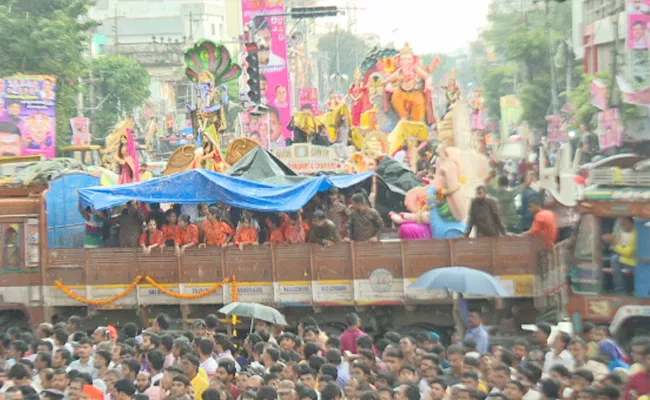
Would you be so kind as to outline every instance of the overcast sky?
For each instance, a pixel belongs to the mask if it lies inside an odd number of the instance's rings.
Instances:
[[[341,7],[349,6],[362,8],[357,11],[357,33],[379,33],[383,44],[395,38],[395,43],[399,48],[406,40],[410,43],[416,53],[444,53],[453,51],[463,47],[476,38],[478,29],[485,26],[489,0],[319,0],[321,5],[331,4]]]

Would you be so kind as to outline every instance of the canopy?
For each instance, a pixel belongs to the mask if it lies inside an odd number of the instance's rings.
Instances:
[[[135,200],[146,203],[207,203],[222,202],[232,207],[269,212],[291,212],[299,210],[319,192],[335,187],[343,189],[359,183],[371,177],[371,173],[332,177],[322,176],[314,177],[304,182],[291,185],[275,186],[220,174],[212,171],[196,169],[143,182],[109,187],[95,187],[78,190],[84,207],[90,206],[100,210],[122,205],[130,201]]]
[[[272,178],[288,176],[297,176],[297,174],[276,157],[261,146],[257,146],[229,169],[226,174],[231,176],[238,177],[257,182],[262,182],[268,178]],[[294,183],[296,182],[285,181],[280,180],[273,183],[285,185]]]

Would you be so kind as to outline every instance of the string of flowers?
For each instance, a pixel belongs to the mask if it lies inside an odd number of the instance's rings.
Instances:
[[[79,302],[90,305],[97,306],[107,305],[115,302],[127,296],[140,284],[142,280],[146,280],[150,284],[163,293],[172,297],[188,300],[203,298],[214,293],[226,284],[231,283],[231,278],[226,278],[220,283],[218,283],[209,289],[197,294],[183,294],[167,289],[153,279],[149,276],[138,275],[134,281],[121,293],[110,298],[98,300],[88,299],[78,295],[59,280],[55,280],[55,286],[62,291],[68,296]],[[233,302],[237,300],[237,288],[235,282],[235,277],[233,276],[232,281],[233,295],[232,293]]]
[[[194,294],[183,294],[166,289],[150,277],[146,275],[145,280],[150,284],[163,293],[172,297],[188,300],[197,299],[210,295],[214,293],[221,288],[226,284],[230,282],[230,278],[226,278],[220,283],[215,284],[213,287],[200,293]]]
[[[144,277],[139,274],[134,281],[128,286],[126,290],[121,293],[110,298],[99,300],[88,299],[80,296],[75,293],[66,286],[59,280],[56,280],[55,283],[56,287],[63,291],[67,295],[72,298],[82,303],[95,306],[101,306],[113,303],[125,297],[131,293],[137,286]]]

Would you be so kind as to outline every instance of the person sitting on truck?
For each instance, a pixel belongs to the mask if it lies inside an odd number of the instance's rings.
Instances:
[[[183,255],[186,249],[191,247],[198,246],[199,242],[199,229],[195,224],[191,224],[189,215],[184,214],[180,216],[178,224],[181,229],[180,235],[175,240],[176,255]]]
[[[233,235],[235,233],[230,226],[221,220],[221,211],[215,206],[210,206],[208,212],[208,219],[202,224],[203,238],[203,243],[198,247],[213,246],[225,246]]]
[[[84,248],[98,248],[102,247],[103,241],[104,213],[95,211],[90,207],[83,207],[80,199],[78,203],[78,207],[79,211],[85,220],[86,221],[85,225]]]
[[[325,246],[330,246],[339,241],[340,240],[336,225],[331,220],[327,219],[324,211],[320,210],[316,210],[312,216],[312,229],[309,235],[309,243],[316,243]]]
[[[239,247],[241,251],[245,245],[258,245],[258,230],[254,228],[251,224],[251,219],[247,216],[244,215],[240,221],[237,230],[235,234],[235,246]]]
[[[152,249],[160,247],[164,245],[164,236],[161,230],[157,229],[157,224],[155,219],[151,218],[147,224],[147,229],[141,234],[139,243],[143,250],[144,254],[150,254]]]
[[[629,217],[620,217],[620,230],[617,235],[607,234],[603,235],[602,240],[610,245],[614,253],[609,261],[612,268],[612,275],[614,287],[614,292],[620,293],[625,291],[624,271],[633,269],[637,264],[636,253],[636,231],[633,218]]]
[[[162,228],[163,233],[165,242],[165,246],[174,247],[176,241],[180,236],[182,229],[178,224],[178,213],[172,209],[171,209],[166,212],[167,222]]]
[[[352,197],[352,210],[349,222],[349,240],[363,242],[367,241],[376,242],[380,240],[381,233],[384,226],[383,221],[379,213],[376,209],[372,208],[366,192],[357,192]]]
[[[558,237],[557,219],[554,213],[548,210],[542,208],[540,199],[531,199],[529,203],[529,207],[534,216],[533,224],[530,229],[522,234],[523,236],[534,235],[540,235],[544,237],[547,251],[548,250],[552,249]]]

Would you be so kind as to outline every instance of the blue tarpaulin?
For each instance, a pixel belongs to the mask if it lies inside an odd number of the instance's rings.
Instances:
[[[276,212],[287,212],[298,211],[319,192],[325,191],[332,187],[346,188],[371,178],[373,172],[342,176],[318,176],[294,185],[278,186],[255,182],[225,175],[210,171],[197,169],[138,183],[106,187],[93,187],[79,190],[79,194],[84,206],[90,206],[100,210],[122,205],[132,200],[148,203],[209,203],[222,202],[227,205],[234,207],[259,211]]]

